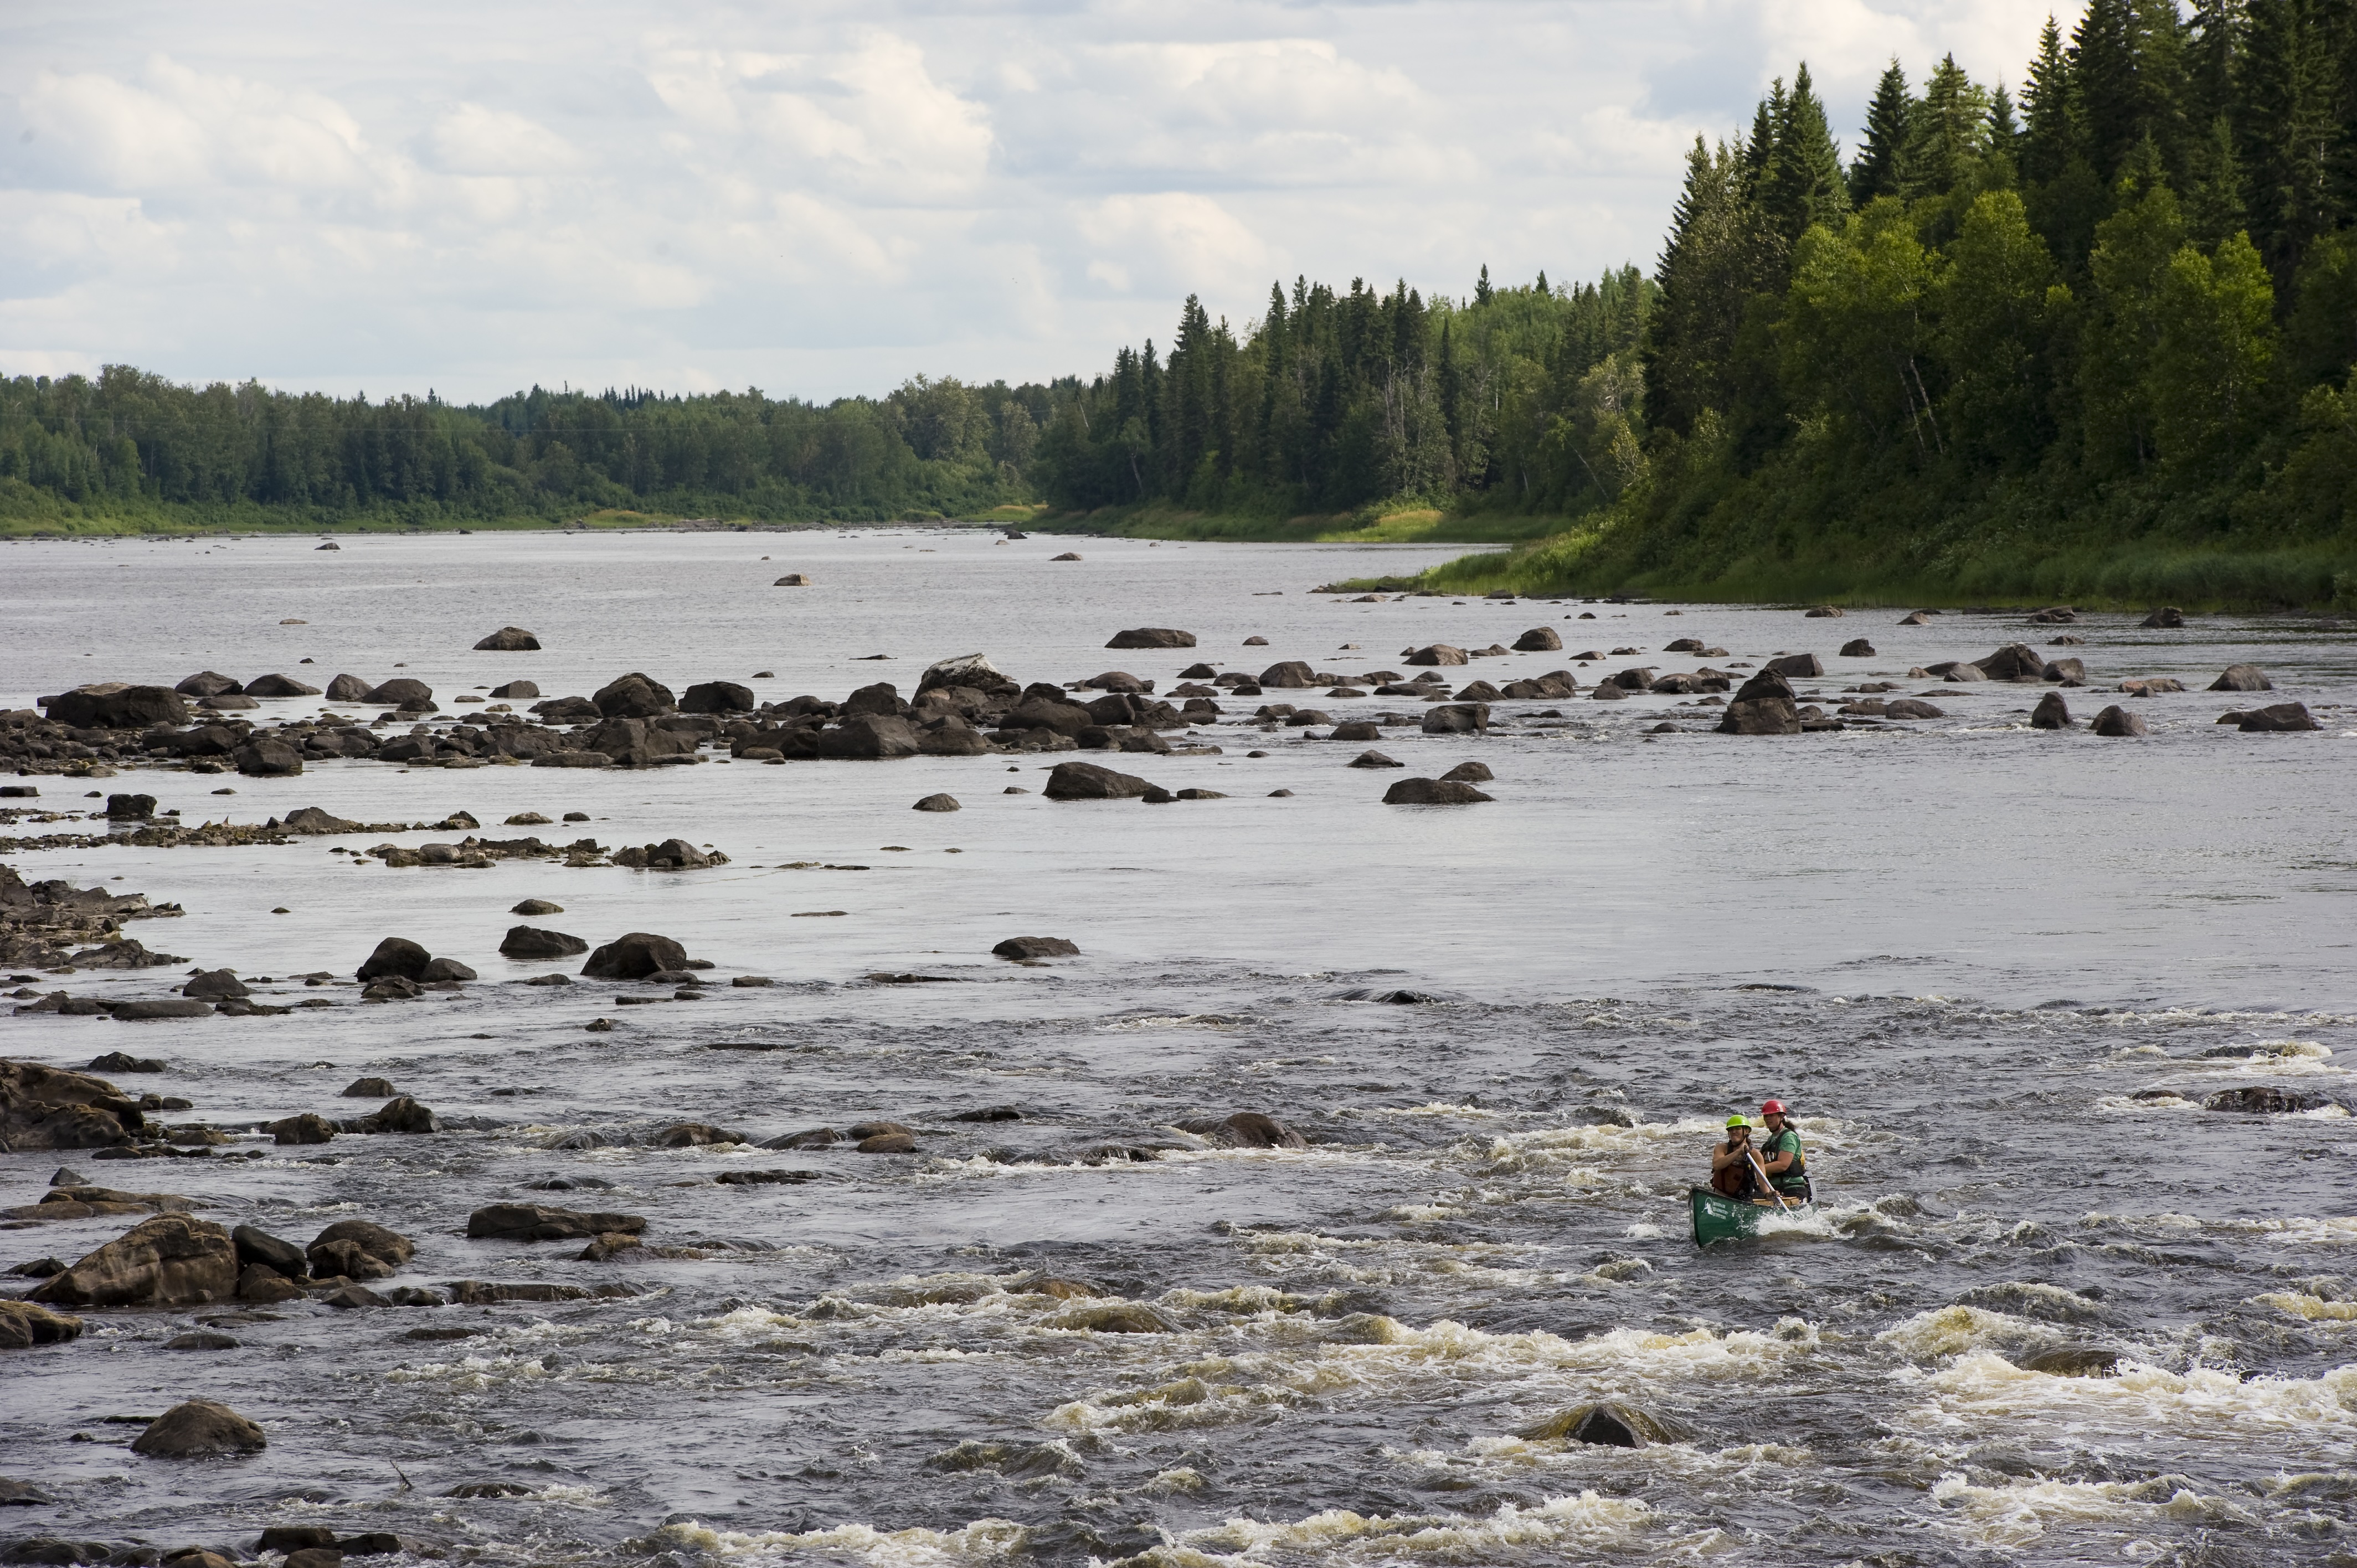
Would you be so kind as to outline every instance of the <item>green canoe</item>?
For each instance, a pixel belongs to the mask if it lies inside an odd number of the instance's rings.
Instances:
[[[1719,1240],[1757,1236],[1761,1219],[1780,1211],[1772,1200],[1757,1203],[1726,1197],[1706,1187],[1690,1187],[1693,1236],[1696,1244],[1704,1247]],[[1810,1206],[1806,1202],[1792,1201],[1786,1212],[1796,1214],[1806,1212]]]

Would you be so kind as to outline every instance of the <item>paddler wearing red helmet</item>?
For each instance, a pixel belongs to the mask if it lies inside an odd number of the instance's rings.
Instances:
[[[1785,1105],[1778,1099],[1765,1101],[1760,1110],[1768,1135],[1758,1149],[1771,1185],[1787,1201],[1807,1201],[1813,1194],[1806,1172],[1806,1157],[1798,1131],[1791,1122]]]

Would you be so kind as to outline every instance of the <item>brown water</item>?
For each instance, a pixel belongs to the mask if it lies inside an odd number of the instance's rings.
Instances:
[[[1673,698],[1505,704],[1489,737],[1385,736],[1411,774],[1487,761],[1492,805],[1391,809],[1343,745],[1229,722],[1203,733],[1222,755],[1124,759],[1156,782],[1230,795],[1171,806],[1045,801],[1041,757],[580,771],[320,766],[292,780],[123,774],[191,821],[317,806],[366,822],[583,810],[606,843],[683,836],[733,857],[711,872],[348,866],[380,834],[249,850],[38,850],[11,865],[182,902],[188,917],[133,928],[149,945],[253,975],[350,970],[382,935],[406,934],[482,971],[462,997],[193,1024],[0,1018],[0,1051],[70,1067],[118,1047],[171,1065],[139,1079],[226,1128],[307,1110],[352,1115],[342,1084],[379,1073],[468,1129],[207,1162],[76,1165],[112,1185],[175,1190],[296,1240],[356,1214],[418,1239],[406,1285],[467,1279],[633,1285],[622,1300],[339,1313],[302,1302],[234,1326],[236,1351],[165,1352],[202,1313],[93,1314],[80,1343],[0,1361],[0,1469],[60,1498],[3,1521],[10,1535],[249,1547],[264,1523],[395,1530],[417,1552],[516,1562],[1328,1563],[1592,1561],[2331,1563],[2357,1549],[2357,1223],[2349,1133],[2357,655],[2297,619],[2202,619],[2176,633],[2098,616],[2078,627],[2093,683],[2176,674],[2197,692],[2141,701],[2148,740],[2027,730],[2033,688],[1917,682],[1950,716],[1889,731],[1739,740]],[[2050,634],[2006,617],[1803,620],[1795,610],[1429,600],[1357,605],[1305,593],[1331,577],[1422,565],[1431,552],[1097,542],[909,532],[498,537],[0,545],[0,706],[97,677],[418,675],[442,696],[521,675],[560,695],[640,668],[673,686],[773,670],[763,696],[831,695],[979,650],[1020,682],[1301,660],[1344,673],[1394,668],[1409,644],[1484,645],[1553,624],[1570,649],[1644,649],[1587,670],[1694,667],[1663,640],[1828,656],[1823,691]],[[1695,1251],[1683,1200],[1718,1121],[1771,1093],[1796,1102],[1823,1203],[1756,1242]],[[776,987],[618,1011],[621,986],[523,987],[495,945],[527,895],[591,941],[645,929]],[[598,1263],[462,1236],[474,1206],[524,1198],[645,1214],[650,1243],[706,1254]],[[270,1431],[261,1457],[177,1466],[130,1456],[121,1423],[189,1396],[222,1399]],[[770,1135],[886,1116],[921,1131],[913,1158],[633,1142],[681,1119]],[[2244,700],[2197,689],[2244,659],[2319,714],[2319,734],[2245,736],[2210,722]],[[1692,1435],[1631,1452],[1522,1435],[1599,1397],[1643,1405]],[[1306,1152],[1199,1149],[1170,1123],[1241,1109],[1279,1115],[1315,1140]],[[1157,1311],[1168,1332],[1099,1332],[1090,1303],[1025,1290],[1049,1274]],[[2320,1110],[2266,1118],[2201,1110],[2210,1091],[2261,1082],[2313,1091]],[[0,1262],[95,1247],[121,1220],[10,1231]],[[2056,1379],[2018,1363],[2070,1343],[2120,1351],[2116,1376]],[[1026,969],[987,956],[1009,934],[1072,937],[1083,959]],[[1104,639],[1135,624],[1193,629],[1197,650],[1108,653]],[[0,1155],[6,1202],[33,1202],[59,1155]],[[508,622],[536,630],[543,654],[471,654],[474,639]],[[163,972],[65,981],[77,991],[162,994]],[[1534,653],[1463,671],[1497,682],[1569,663]],[[718,1186],[720,1171],[812,1170],[801,1185]],[[486,1479],[530,1488],[506,1499],[443,1495]],[[938,789],[963,800],[954,816],[907,810]],[[48,778],[41,805],[77,805],[83,787]]]

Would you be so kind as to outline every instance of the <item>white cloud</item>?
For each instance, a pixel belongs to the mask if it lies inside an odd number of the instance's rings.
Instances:
[[[1498,277],[1574,277],[1653,256],[1693,134],[1738,129],[1766,82],[1806,57],[1846,140],[1888,55],[1900,53],[1914,80],[1947,48],[1979,77],[2018,81],[2045,10],[2032,0],[1416,0],[1309,9],[1281,0],[1143,8],[1130,0],[996,0],[987,8],[912,0],[814,0],[752,9],[730,0],[581,0],[240,12],[135,0],[104,8],[27,0],[0,11],[0,372],[125,360],[180,377],[484,396],[533,382],[747,385],[816,395],[885,389],[913,371],[1015,379],[1099,370],[1119,342],[1166,338],[1186,293],[1240,324],[1260,310],[1272,278],[1383,279],[1461,295],[1485,261]]]
[[[511,176],[564,173],[581,163],[579,152],[567,141],[525,115],[469,102],[458,106],[437,121],[431,134],[438,166],[454,174],[479,176]]]

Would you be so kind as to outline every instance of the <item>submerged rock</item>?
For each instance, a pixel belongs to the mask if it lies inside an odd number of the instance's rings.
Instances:
[[[1444,805],[1492,801],[1494,798],[1468,783],[1457,780],[1408,778],[1395,781],[1386,791],[1383,799],[1385,804]]]
[[[1656,1413],[1618,1402],[1608,1401],[1577,1406],[1544,1423],[1523,1430],[1520,1434],[1527,1440],[1565,1441],[1635,1449],[1657,1443],[1676,1443],[1691,1434],[1681,1424]]]
[[[643,1234],[647,1221],[640,1216],[606,1212],[589,1213],[534,1205],[496,1204],[478,1208],[469,1216],[467,1233],[469,1239],[531,1242],[568,1240],[589,1240],[607,1233]]]
[[[193,1400],[177,1405],[149,1424],[131,1444],[131,1452],[145,1456],[179,1459],[249,1454],[263,1451],[268,1444],[262,1427],[226,1406],[211,1401]]]
[[[1046,958],[1080,956],[1081,949],[1069,939],[1030,936],[1007,939],[995,945],[991,950],[995,956],[1016,961],[1034,961]]]
[[[534,634],[521,628],[508,626],[488,635],[473,645],[474,650],[510,651],[539,650],[542,645]]]

